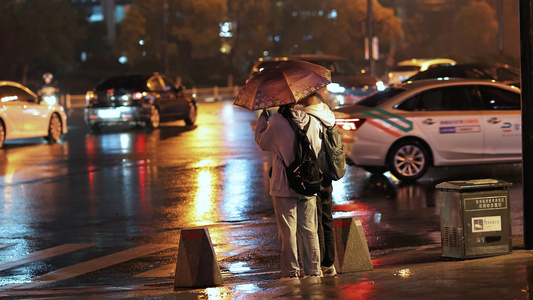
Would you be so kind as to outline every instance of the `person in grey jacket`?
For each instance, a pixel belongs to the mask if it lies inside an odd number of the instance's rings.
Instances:
[[[307,122],[311,122],[307,135],[316,154],[320,149],[320,131],[316,129],[321,123],[314,118],[309,117],[304,111],[292,109],[292,104],[280,106],[279,113],[273,115],[269,122],[266,111],[261,114],[256,125],[255,140],[260,149],[272,153],[272,170],[269,187],[272,198],[280,237],[282,246],[280,267],[282,280],[297,279],[301,277],[298,259],[298,250],[297,231],[300,235],[303,249],[302,262],[305,275],[319,277],[321,273],[320,264],[320,251],[317,231],[318,227],[316,200],[316,195],[306,196],[299,194],[290,188],[284,167],[291,164],[295,158],[295,151],[296,135],[287,120],[282,116],[283,110],[289,110],[295,122],[302,129]]]
[[[335,276],[337,273],[334,265],[335,259],[335,240],[334,223],[332,215],[332,180],[324,176],[319,192],[317,194],[318,229],[321,258],[321,267],[323,276]],[[297,102],[303,106],[303,110],[308,114],[320,119],[324,125],[330,127],[335,125],[335,116],[328,106],[324,103],[319,101],[315,94]]]

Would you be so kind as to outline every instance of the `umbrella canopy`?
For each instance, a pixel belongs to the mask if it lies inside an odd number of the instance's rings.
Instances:
[[[327,68],[311,63],[302,61],[282,63],[278,65],[264,70],[249,80],[238,94],[233,104],[239,106],[246,108],[252,111],[269,108],[296,102],[316,92],[331,82],[331,72]]]

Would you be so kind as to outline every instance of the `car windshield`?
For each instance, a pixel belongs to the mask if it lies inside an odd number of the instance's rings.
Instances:
[[[307,61],[324,67],[330,70],[332,74],[339,75],[359,75],[361,74],[357,68],[347,61],[339,60],[316,60],[310,59],[305,61]],[[266,68],[273,67],[284,62],[289,62],[287,61],[266,61],[256,66],[253,71],[251,76],[257,75],[256,74]]]
[[[406,91],[406,90],[402,88],[392,87],[388,88],[383,91],[374,93],[358,102],[357,101],[357,105],[360,105],[370,107],[375,107],[382,103],[388,99],[398,94]]]
[[[257,66],[257,70],[254,69],[252,75],[252,76],[255,75],[265,69],[269,68],[274,67],[284,62],[288,62],[286,61],[265,61]]]
[[[129,75],[127,76],[121,76],[113,77],[106,79],[97,85],[96,90],[119,89],[146,89],[146,75]]]
[[[352,64],[347,61],[337,60],[331,61],[327,60],[310,60],[311,63],[317,64],[329,69],[334,74],[341,75],[359,75],[360,73]]]
[[[420,66],[409,65],[407,66],[397,66],[393,67],[391,71],[394,72],[407,72],[418,71],[420,70]]]

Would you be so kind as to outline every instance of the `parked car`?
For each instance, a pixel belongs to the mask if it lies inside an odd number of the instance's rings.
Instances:
[[[425,79],[438,78],[442,79],[451,78],[466,78],[487,79],[499,81],[503,83],[520,87],[520,70],[505,64],[468,63],[465,63],[448,66],[439,66],[428,69],[428,70],[419,72],[406,80],[407,81],[412,81]]]
[[[8,81],[0,81],[0,148],[4,147],[4,142],[7,140],[26,138],[43,137],[51,143],[57,142],[63,134],[67,133],[67,116],[63,107],[55,103],[48,103],[33,92],[28,88],[19,83]]]
[[[413,58],[413,59],[401,61],[396,64],[387,75],[388,83],[390,85],[405,81],[405,80],[419,72],[421,72],[437,66],[448,66],[456,64],[456,61],[446,58],[440,58],[418,59]]]
[[[348,160],[372,173],[389,171],[397,178],[405,181],[416,180],[422,176],[430,166],[445,166],[496,163],[512,163],[521,161],[521,125],[520,90],[513,86],[487,80],[459,79],[440,80],[430,79],[399,84],[365,98],[355,105],[343,107],[334,111],[337,121],[342,133]]]
[[[183,87],[179,87],[169,78],[158,73],[144,73],[140,74],[128,74],[115,76],[102,80],[95,89],[86,93],[85,121],[92,130],[97,131],[106,126],[125,124],[140,126],[146,126],[152,129],[159,128],[160,122],[180,120],[184,120],[187,125],[194,125],[197,115],[197,104],[195,98],[185,94]]]
[[[249,78],[251,78],[262,70],[266,68],[272,67],[284,62],[296,61],[301,60],[306,61],[323,66],[331,71],[332,79],[332,83],[317,93],[319,100],[327,104],[332,108],[343,105],[355,103],[366,96],[376,91],[379,87],[381,83],[375,78],[362,72],[354,66],[346,59],[338,56],[330,55],[300,54],[302,55],[294,55],[262,58],[258,59],[251,70]]]

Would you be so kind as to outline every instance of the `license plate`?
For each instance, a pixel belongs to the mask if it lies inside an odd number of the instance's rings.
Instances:
[[[120,118],[121,114],[120,111],[114,110],[99,110],[98,112],[98,116],[101,118]]]

